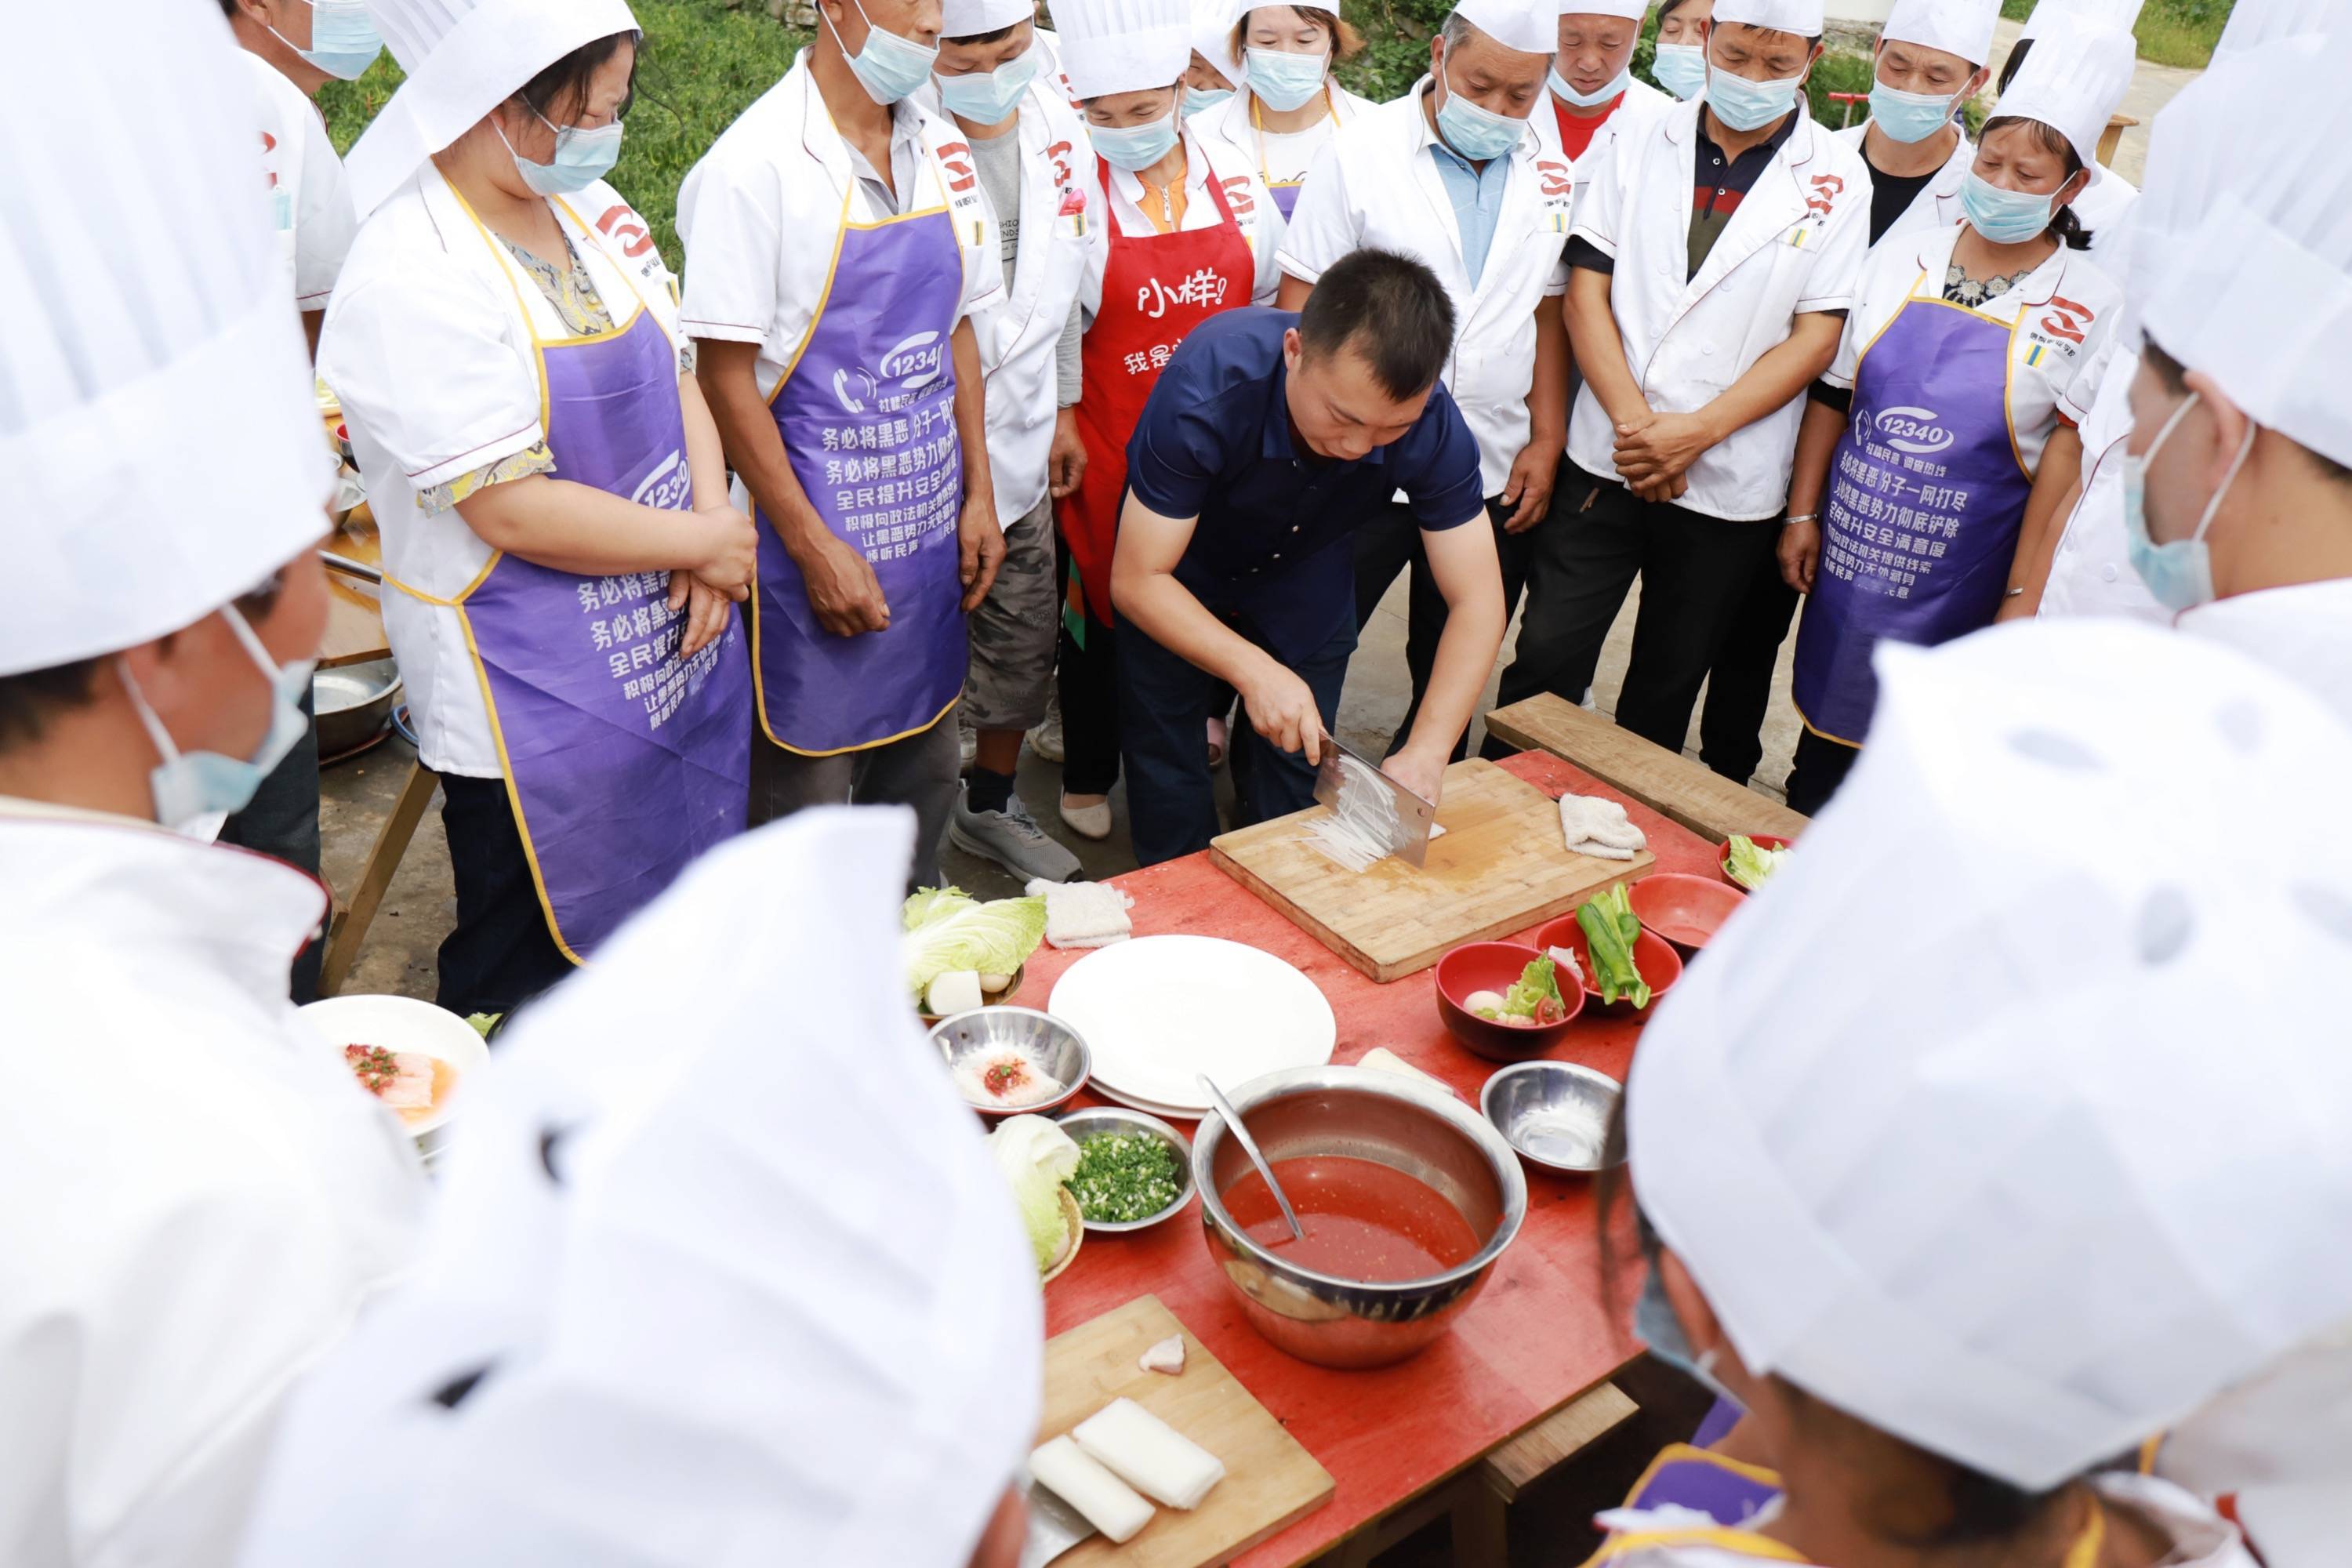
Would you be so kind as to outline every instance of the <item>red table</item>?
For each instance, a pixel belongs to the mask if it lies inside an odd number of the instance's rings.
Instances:
[[[1048,1332],[1060,1333],[1144,1293],[1155,1293],[1334,1476],[1338,1490],[1329,1504],[1236,1561],[1252,1566],[1297,1563],[1317,1555],[1450,1477],[1614,1373],[1640,1350],[1625,1328],[1639,1268],[1621,1269],[1614,1306],[1603,1300],[1593,1183],[1526,1168],[1528,1189],[1528,1220],[1477,1300],[1428,1352],[1392,1369],[1336,1373],[1282,1354],[1255,1332],[1207,1254],[1196,1210],[1142,1234],[1090,1236],[1071,1271],[1047,1287]],[[1432,971],[1377,985],[1198,854],[1115,879],[1134,900],[1135,934],[1209,933],[1259,947],[1299,967],[1326,994],[1339,1021],[1334,1062],[1347,1065],[1381,1046],[1453,1086],[1472,1108],[1493,1065],[1457,1046],[1436,1015]],[[1585,1015],[1554,1054],[1624,1079],[1639,1025]],[[1717,876],[1717,847],[1646,807],[1626,800],[1631,817],[1646,833],[1659,869]],[[1527,752],[1501,764],[1554,797],[1569,792],[1623,798],[1558,757]],[[1030,961],[1021,1002],[1044,1006],[1051,984],[1082,954],[1042,949]],[[1633,1257],[1630,1212],[1619,1210],[1619,1257]]]

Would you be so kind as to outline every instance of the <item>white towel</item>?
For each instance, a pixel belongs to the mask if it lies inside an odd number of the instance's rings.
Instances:
[[[1047,905],[1045,941],[1055,949],[1102,948],[1131,936],[1131,923],[1127,913],[1134,900],[1112,886],[1096,882],[1059,883],[1037,878],[1024,889],[1030,896],[1044,896]]]
[[[1647,845],[1642,830],[1632,823],[1623,805],[1612,800],[1564,794],[1559,803],[1564,841],[1570,852],[1614,860],[1629,860]]]

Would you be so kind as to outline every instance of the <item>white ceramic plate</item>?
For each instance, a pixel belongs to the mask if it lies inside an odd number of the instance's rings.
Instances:
[[[1267,1072],[1327,1064],[1336,1041],[1336,1018],[1319,990],[1297,968],[1258,949],[1227,940],[1191,935],[1143,937],[1097,950],[1073,964],[1053,987],[1049,1010],[1078,1030],[1092,1050],[1095,1086],[1108,1096],[1158,1114],[1198,1118],[1209,1108],[1195,1078],[1203,1072],[1226,1091]]]
[[[425,1001],[393,995],[347,995],[323,999],[299,1008],[298,1013],[329,1047],[339,1053],[348,1044],[368,1044],[391,1051],[422,1053],[454,1064],[460,1077],[488,1063],[489,1051],[480,1036],[464,1018]],[[448,1121],[455,1089],[431,1116],[404,1125],[411,1136],[422,1138]]]

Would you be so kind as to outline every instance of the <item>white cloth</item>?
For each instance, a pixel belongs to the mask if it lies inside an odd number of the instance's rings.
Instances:
[[[2116,622],[2047,622],[1993,628],[1928,651],[1884,642],[1871,743],[1793,859],[1733,916],[1647,1025],[1628,1086],[1629,1144],[1647,1215],[1691,1271],[1748,1369],[1777,1374],[1885,1431],[2022,1488],[2043,1489],[2128,1448],[2340,1317],[2352,1285],[2352,1174],[2339,1112],[2352,1089],[2339,992],[2352,958],[2352,841],[2333,831],[2302,836],[2289,854],[2232,858],[2189,847],[2234,841],[2248,824],[2329,822],[2352,769],[2352,736],[2316,699],[2247,658],[2193,638]]]
[[[1265,132],[1253,123],[1253,110],[1258,102],[1244,84],[1229,100],[1187,121],[1194,134],[1228,151],[1256,172],[1268,187],[1303,183],[1323,149],[1331,143],[1339,131],[1380,107],[1372,101],[1347,90],[1335,80],[1327,80],[1328,112],[1318,116],[1303,130],[1291,132]]]
[[[318,882],[266,858],[197,844],[150,824],[0,802],[0,855],[9,890],[0,913],[0,1036],[9,1043],[9,1091],[0,1100],[0,1562],[59,1568],[220,1568],[230,1562],[287,1388],[347,1330],[365,1298],[406,1263],[425,1190],[409,1140],[285,1000],[288,963],[328,908]]]
[[[1194,29],[1190,0],[1063,0],[1053,13],[1060,35],[1061,58],[1074,96],[1082,100],[1110,94],[1169,87],[1178,81],[1189,68]]]
[[[942,0],[941,36],[948,37],[965,37],[989,33],[1034,18],[1035,0]]]
[[[2140,195],[2133,183],[2104,165],[2094,165],[2092,181],[2070,205],[2080,225],[2090,234],[2090,244],[2083,253],[2090,256],[2112,277],[2124,283],[2129,278],[2137,228],[2132,221]]]
[[[353,205],[362,221],[415,174],[419,165],[458,138],[541,70],[578,47],[613,35],[638,30],[638,23],[624,0],[368,0],[368,12],[405,77],[352,147],[347,162]]]
[[[453,603],[483,574],[494,553],[454,507],[430,513],[420,504],[423,492],[520,452],[546,438],[535,336],[562,341],[571,331],[500,243],[478,227],[436,168],[427,163],[363,223],[321,332],[320,374],[338,396],[382,538],[385,633],[404,679],[425,763],[438,772],[488,778],[502,774],[469,642]],[[642,302],[674,344],[683,342],[670,275],[643,221],[610,186],[601,182],[551,206],[616,324],[626,324]]]
[[[1739,24],[1816,37],[1822,34],[1824,19],[1823,0],[1717,0],[1712,18],[1716,24]]]
[[[2158,1450],[2158,1473],[2203,1495],[2235,1494],[2235,1514],[2270,1568],[2336,1568],[2352,1525],[2352,1321],[2347,1321],[2297,1347],[2246,1383],[2235,1385],[2180,1423]]]
[[[1601,797],[1582,797],[1571,794],[1559,796],[1559,808],[1565,847],[1571,853],[1615,860],[1629,860],[1647,845],[1643,830],[1632,823],[1622,804]]]
[[[2038,40],[2058,20],[2069,18],[2083,20],[2103,26],[2129,31],[2134,26],[2145,0],[2039,0],[2021,29],[2020,43]]]
[[[1964,216],[1959,194],[1976,156],[1976,148],[1962,132],[1951,154],[1872,247],[1873,255],[1892,244],[1898,248],[1929,233],[1954,226]],[[1869,121],[1831,133],[1868,162],[1864,149]]]
[[[2098,142],[2132,79],[2136,64],[2136,44],[2128,28],[2100,25],[2087,18],[2071,16],[2052,20],[1994,107],[1995,117],[2024,117],[2050,125],[2067,139],[2084,168],[2096,167]]]
[[[1702,100],[1658,113],[1639,136],[1618,136],[1592,164],[1590,178],[1580,164],[1572,231],[1614,259],[1610,298],[1631,371],[1653,410],[1691,413],[1711,401],[1790,333],[1797,314],[1849,309],[1868,247],[1870,178],[1860,154],[1803,113],[1715,243],[1698,274],[1685,281],[1694,142]],[[1748,425],[1701,456],[1687,471],[1689,488],[1677,505],[1727,521],[1770,518],[1784,508],[1805,395],[1801,391],[1783,407]],[[1569,456],[1589,474],[1614,476],[1614,427],[1587,385],[1576,392],[1570,422]]]
[[[1040,879],[1032,880],[1024,890],[1028,895],[1045,899],[1047,915],[1045,941],[1056,949],[1087,949],[1109,945],[1129,938],[1132,929],[1128,910],[1134,906],[1134,899],[1109,884],[1090,882],[1057,883]]]
[[[1989,62],[1996,22],[2000,14],[2000,0],[1895,0],[1879,34],[1883,41],[1907,42],[1949,53],[1979,68]]]
[[[274,225],[297,308],[301,312],[323,311],[357,228],[341,163],[316,106],[278,70],[248,52],[244,57],[253,80],[261,125],[262,166]]]
[[[0,575],[26,588],[0,626],[0,677],[124,650],[189,625],[257,584],[320,539],[329,478],[304,348],[253,158],[261,129],[251,77],[221,17],[175,0],[130,0],[105,15],[103,45],[91,37],[92,16],[76,9],[36,9],[15,18],[0,63],[0,289],[12,307],[0,353]],[[133,112],[97,112],[98,104],[138,105]]]
[[[1453,11],[1507,48],[1550,57],[1557,51],[1559,7],[1552,0],[1458,0]]]
[[[1973,308],[1973,313],[2009,328],[2005,408],[2012,449],[2027,474],[2039,472],[2042,456],[2062,416],[2072,422],[2080,416],[2068,395],[2088,385],[2122,310],[2121,289],[2082,253],[2061,247],[2000,295]],[[1906,306],[1916,300],[1927,310],[1943,310],[1943,284],[1962,229],[1956,226],[1916,233],[1892,245],[1884,240],[1870,254],[1833,362],[1822,379],[1832,386],[1853,388],[1864,353]]]
[[[2228,596],[2186,611],[2178,619],[2179,630],[2236,647],[2300,684],[2352,725],[2352,579],[2331,579]]]
[[[1181,232],[1217,226],[1224,220],[1208,189],[1209,179],[1218,180],[1254,260],[1252,298],[1236,303],[1271,305],[1278,288],[1280,273],[1276,258],[1285,233],[1285,224],[1264,184],[1253,169],[1226,147],[1208,142],[1187,127],[1182,135],[1187,153],[1185,212],[1178,226]],[[1149,237],[1158,232],[1139,205],[1145,193],[1135,174],[1112,167],[1109,172],[1110,217],[1118,235]],[[1106,245],[1090,253],[1087,276],[1079,295],[1083,319],[1089,327],[1102,307],[1102,284],[1109,248]]]
[[[1571,203],[1567,179],[1539,174],[1538,140],[1523,134],[1513,148],[1496,226],[1482,274],[1473,286],[1465,263],[1458,220],[1433,152],[1436,142],[1424,105],[1430,84],[1426,77],[1408,95],[1377,108],[1341,132],[1317,164],[1292,213],[1280,256],[1283,270],[1310,284],[1356,248],[1377,247],[1410,256],[1428,265],[1447,290],[1457,321],[1454,341],[1441,375],[1478,444],[1484,494],[1499,495],[1531,432],[1527,403],[1535,374],[1535,310],[1540,300],[1564,292],[1568,270],[1561,256]],[[1549,107],[1538,101],[1535,114],[1549,118]]]
[[[1245,79],[1245,61],[1232,48],[1232,35],[1238,19],[1232,0],[1197,0],[1192,9],[1192,48],[1202,56],[1224,79],[1229,86],[1238,89]]]
[[[2215,47],[2213,59],[2218,64],[2278,38],[2307,34],[2321,35],[2341,30],[2345,15],[2340,0],[2266,0],[2262,4],[2232,7]]]
[[[1558,0],[1559,15],[1563,16],[1571,15],[1598,16],[1641,21],[1646,17],[1650,0]]]
[[[2121,332],[2111,335],[2105,363],[2092,366],[2095,393],[2086,416],[2069,405],[2069,416],[2077,419],[2084,450],[2080,497],[2063,523],[2037,613],[2043,618],[2114,615],[2168,626],[2174,615],[2155,600],[2130,564],[2126,552],[2122,483],[2124,459],[2133,426],[2128,390],[2139,366],[2139,353],[2117,342]]]
[[[912,816],[902,808],[823,808],[738,838],[703,858],[576,975],[520,1017],[470,1091],[446,1160],[446,1196],[418,1272],[310,1382],[288,1421],[243,1561],[248,1568],[719,1568],[719,1564],[962,1564],[1027,1452],[1039,1417],[1043,1323],[1034,1265],[978,1127],[908,1010],[895,957]],[[696,1027],[679,1028],[679,996],[695,997]]]

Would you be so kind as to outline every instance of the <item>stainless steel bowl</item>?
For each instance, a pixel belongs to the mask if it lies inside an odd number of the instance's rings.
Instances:
[[[1269,1163],[1310,1156],[1344,1156],[1377,1162],[1415,1177],[1444,1196],[1485,1241],[1478,1251],[1456,1268],[1430,1278],[1399,1282],[1367,1282],[1342,1279],[1294,1266],[1250,1238],[1227,1212],[1221,1195],[1249,1170],[1248,1159],[1215,1114],[1203,1119],[1194,1140],[1192,1166],[1201,1197],[1207,1244],[1254,1328],[1284,1352],[1321,1366],[1359,1369],[1388,1364],[1415,1354],[1437,1338],[1474,1298],[1525,1219],[1528,1190],[1517,1160],[1495,1130],[1452,1096],[1394,1074],[1350,1067],[1324,1067],[1268,1073],[1227,1092]]]
[[[392,711],[399,701],[404,686],[394,660],[387,658],[318,670],[311,679],[320,756],[331,759],[372,743],[390,727]]]
[[[1024,1051],[1045,1072],[1065,1086],[1049,1098],[1024,1104],[976,1100],[967,1092],[962,1096],[974,1110],[991,1117],[1044,1113],[1067,1102],[1086,1085],[1091,1071],[1091,1054],[1081,1035],[1062,1020],[1034,1009],[1006,1005],[989,1005],[950,1016],[935,1025],[929,1033],[952,1072],[971,1057],[1009,1046]]]
[[[1190,1142],[1171,1124],[1150,1114],[1126,1108],[1104,1106],[1074,1110],[1057,1118],[1060,1128],[1082,1146],[1088,1137],[1107,1133],[1139,1133],[1157,1139],[1171,1149],[1177,1159],[1178,1195],[1166,1207],[1145,1218],[1129,1222],[1085,1220],[1085,1228],[1092,1232],[1114,1234],[1139,1231],[1160,1224],[1180,1213],[1191,1203],[1196,1189]]]
[[[1590,1173],[1622,1163],[1624,1157],[1622,1132],[1612,1125],[1623,1089],[1618,1080],[1586,1066],[1552,1059],[1537,1059],[1504,1068],[1489,1077],[1480,1096],[1481,1110],[1513,1150],[1531,1164],[1564,1173]]]

